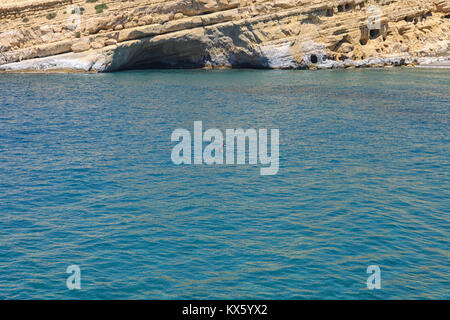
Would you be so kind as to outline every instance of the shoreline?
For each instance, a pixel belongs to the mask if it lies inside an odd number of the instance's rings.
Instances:
[[[448,60],[446,61],[438,61],[426,64],[420,64],[416,67],[421,68],[431,68],[446,69],[450,68],[450,61]]]
[[[282,70],[289,71],[308,71],[331,70],[367,69],[387,69],[398,68],[421,69],[450,69],[450,62],[442,64],[438,63],[426,64],[415,64],[393,65],[385,64],[387,65],[374,65],[370,66],[366,65],[362,66],[351,66],[353,65],[339,67],[325,68],[321,67],[299,68],[247,68],[230,67],[210,68],[202,67],[204,68],[160,68],[138,69],[126,69],[114,71],[100,72],[93,70],[62,69],[40,70],[0,70],[0,75],[3,74],[99,74],[116,73],[130,71],[140,71],[163,70],[202,70],[209,71],[232,70],[264,70],[271,71],[269,70],[278,71]]]
[[[264,65],[245,68],[231,65],[212,65],[208,64],[194,68],[177,67],[169,68],[162,66],[159,68],[150,68],[147,70],[158,69],[194,69],[213,70],[236,69],[244,69],[285,70],[316,70],[339,69],[361,69],[384,68],[402,67],[444,69],[450,68],[450,56],[430,57],[413,57],[405,55],[400,56],[382,57],[374,57],[361,60],[354,60],[348,59],[344,61],[326,60],[326,58],[318,63],[304,62],[296,65],[288,64],[272,67]],[[0,65],[0,73],[22,73],[45,74],[58,73],[58,74],[81,73],[113,73],[122,71],[139,70],[131,68],[115,69],[111,69],[104,59],[99,59],[98,55],[89,54],[87,55],[76,55],[68,53],[60,55],[38,58],[7,64]]]

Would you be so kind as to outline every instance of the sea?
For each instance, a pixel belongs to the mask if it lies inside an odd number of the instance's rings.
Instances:
[[[0,299],[450,299],[450,131],[450,69],[383,68],[379,69],[317,70],[145,70],[98,74],[0,74]],[[193,133],[195,121],[202,121],[203,129],[279,129],[279,171],[273,175],[260,175],[261,164],[174,164],[171,154],[176,143],[170,138],[174,130],[181,128]],[[379,289],[370,287],[370,265],[379,267]],[[72,275],[70,265],[79,269],[80,290],[69,285]]]

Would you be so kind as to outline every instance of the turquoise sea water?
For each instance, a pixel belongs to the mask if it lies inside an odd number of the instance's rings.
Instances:
[[[0,298],[113,299],[377,299],[450,298],[450,213],[449,150],[450,72],[446,70],[380,69],[344,71],[272,71],[240,70],[218,71],[145,71],[98,74],[0,75]],[[171,132],[179,127],[193,130],[193,121],[203,121],[203,128],[280,128],[280,172],[274,176],[260,176],[258,166],[177,166],[171,163]],[[366,268],[373,264],[381,266],[382,290],[368,290]],[[68,291],[66,268],[73,263],[81,267],[81,290]]]

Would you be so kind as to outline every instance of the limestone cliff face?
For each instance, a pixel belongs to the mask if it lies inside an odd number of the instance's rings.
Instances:
[[[0,70],[56,70],[111,71],[134,68],[165,67],[192,67],[323,68],[415,63],[425,58],[448,59],[450,34],[450,0],[171,0],[38,0],[22,1],[0,0]]]

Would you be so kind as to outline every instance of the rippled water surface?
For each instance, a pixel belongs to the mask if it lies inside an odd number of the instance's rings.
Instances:
[[[385,69],[344,71],[258,71],[242,70],[220,71],[146,71],[103,74],[0,75],[0,298],[169,299],[211,298],[310,299],[450,298],[450,225],[449,140],[450,74],[448,70]],[[195,120],[202,120],[204,128],[280,128],[280,172],[274,176],[260,176],[258,166],[177,166],[171,163],[171,132],[177,128],[192,129]],[[371,291],[366,288],[366,268],[373,263],[381,267],[382,289]],[[82,291],[66,289],[66,267],[73,264],[80,265]]]

